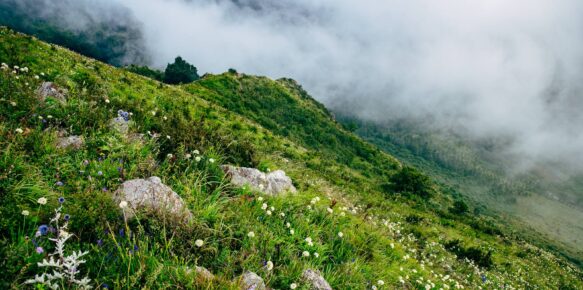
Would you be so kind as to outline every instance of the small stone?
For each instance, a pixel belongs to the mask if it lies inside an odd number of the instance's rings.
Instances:
[[[43,82],[39,88],[37,90],[37,94],[40,100],[44,102],[48,97],[53,98],[62,103],[66,103],[66,95],[67,91],[63,89],[61,89],[53,83],[51,82]]]
[[[64,137],[58,137],[56,147],[62,149],[73,149],[78,150],[84,146],[84,141],[83,137],[72,135],[74,136]]]
[[[204,279],[205,280],[213,280],[215,277],[209,270],[203,267],[196,266],[195,269],[195,271],[197,275],[197,277],[200,277]]]
[[[262,278],[255,273],[254,272],[246,271],[239,279],[241,282],[241,290],[265,290],[266,288],[265,284]]]
[[[119,117],[117,117],[110,120],[109,124],[112,129],[117,131],[122,134],[127,134],[129,130],[130,121],[123,119],[125,118]]]
[[[332,289],[328,282],[323,278],[319,272],[311,269],[307,269],[302,273],[302,277],[306,282],[309,286],[310,289],[317,290],[332,290]]]

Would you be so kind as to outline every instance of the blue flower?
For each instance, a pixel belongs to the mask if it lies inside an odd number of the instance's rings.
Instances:
[[[70,215],[69,214],[65,214],[64,216],[64,220],[67,221],[69,221],[70,217]]]
[[[109,285],[104,283],[104,284],[101,285],[101,288],[104,289],[109,289]]]
[[[100,248],[103,244],[103,243],[102,239],[98,239],[100,240],[97,240],[97,244]]]
[[[64,197],[60,197],[59,196],[58,201],[60,204],[64,203],[65,199]]]
[[[48,233],[49,229],[47,225],[43,224],[44,225],[39,226],[38,230],[41,234],[42,235],[46,235]]]
[[[120,229],[119,232],[120,237],[124,237],[125,234],[124,229]]]

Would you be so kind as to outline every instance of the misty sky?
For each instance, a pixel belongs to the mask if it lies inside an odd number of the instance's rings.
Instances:
[[[583,81],[583,1],[569,0],[489,0],[477,1],[457,0],[425,1],[361,0],[357,1],[337,0],[240,0],[236,1],[134,0],[81,0],[65,2],[104,7],[125,6],[142,25],[147,49],[155,66],[162,68],[178,54],[198,67],[201,72],[220,73],[232,67],[242,72],[269,76],[273,78],[288,77],[296,79],[317,99],[334,109],[347,110],[363,118],[375,120],[409,117],[426,120],[439,127],[463,128],[474,137],[483,138],[510,136],[514,141],[506,151],[523,156],[523,163],[528,164],[530,160],[557,161],[579,166],[583,159],[583,115],[579,112],[583,107],[581,96]],[[103,13],[103,9],[88,10],[86,15],[76,14],[73,19],[96,13]]]

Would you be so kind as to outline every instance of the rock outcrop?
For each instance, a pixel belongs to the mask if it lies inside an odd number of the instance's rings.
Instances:
[[[56,147],[62,149],[72,149],[79,150],[85,143],[83,137],[74,135],[73,136],[65,137],[59,137],[57,140]]]
[[[178,221],[185,222],[192,220],[192,214],[187,208],[182,198],[169,187],[165,185],[161,182],[160,178],[154,176],[146,179],[136,179],[125,181],[114,194],[114,198],[116,202],[127,201],[129,210],[125,211],[128,218],[132,218],[135,211],[143,210],[153,212],[157,214],[168,215],[175,217]]]
[[[241,286],[240,290],[265,290],[266,288],[265,284],[262,278],[255,273],[253,272],[247,271],[239,278],[240,280]]]
[[[302,274],[302,277],[307,284],[308,284],[310,289],[317,290],[332,290],[331,286],[329,284],[321,275],[318,271],[310,269],[306,269]]]
[[[227,165],[220,166],[230,179],[231,184],[238,186],[248,186],[253,190],[262,192],[271,195],[277,195],[286,192],[296,193],[297,191],[290,178],[281,170],[277,170],[266,174],[254,168],[238,167]]]
[[[62,89],[61,89],[53,83],[51,82],[43,82],[39,88],[37,90],[38,99],[44,102],[49,97],[53,98],[62,103],[66,103],[66,90]]]

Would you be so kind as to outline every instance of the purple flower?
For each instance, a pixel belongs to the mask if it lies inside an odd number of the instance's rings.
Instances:
[[[123,169],[120,167],[117,168],[118,172],[120,172],[121,173]]]
[[[58,200],[59,203],[61,204],[65,202],[65,198],[63,197],[59,197]]]
[[[87,164],[88,166],[90,162],[88,160],[84,160],[83,163],[83,165],[87,166]]]
[[[44,225],[39,226],[38,231],[41,235],[45,235],[47,234],[49,229],[48,226],[43,224]]]
[[[58,186],[62,186],[65,184],[61,181],[57,181],[56,184]]]
[[[124,237],[125,234],[124,229],[120,229],[119,232],[120,237]]]
[[[100,240],[97,240],[97,244],[100,248],[103,244],[103,243],[102,239],[98,239]]]
[[[98,174],[100,176],[104,175],[103,174],[103,172],[102,171],[98,171],[97,175]]]
[[[107,187],[103,187],[102,190],[103,191],[105,192],[109,190],[108,189]]]
[[[36,247],[36,251],[38,254],[42,254],[44,251],[44,249],[43,248],[39,246],[40,247]]]

